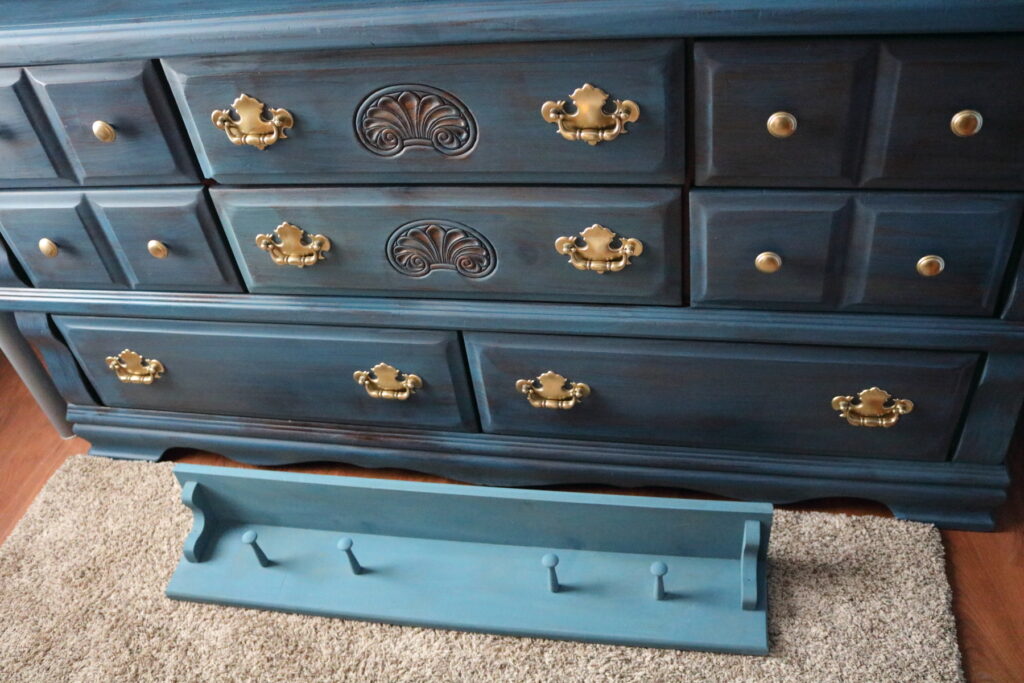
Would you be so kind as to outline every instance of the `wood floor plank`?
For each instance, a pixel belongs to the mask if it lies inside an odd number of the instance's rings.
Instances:
[[[1013,450],[1013,481],[1009,500],[1001,511],[999,531],[988,533],[943,531],[965,671],[969,681],[1010,683],[1024,680],[1024,445],[1019,441]],[[9,534],[46,481],[68,455],[87,452],[88,443],[78,438],[65,441],[56,434],[4,358],[0,354],[0,443],[5,444],[0,454],[0,543]],[[279,468],[290,471],[437,482],[450,481],[440,477],[393,469],[372,470],[332,463],[313,463]],[[882,505],[858,500],[835,499],[785,506],[790,508],[856,514],[890,515]],[[609,487],[559,487],[568,490],[682,497],[710,497],[669,489],[616,489]],[[213,465],[249,467],[214,454],[181,450],[168,455],[178,461]]]

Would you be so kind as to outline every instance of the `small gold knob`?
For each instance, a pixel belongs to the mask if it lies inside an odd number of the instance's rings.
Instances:
[[[167,257],[169,252],[168,247],[162,242],[158,240],[150,240],[147,244],[147,248],[149,252],[154,258],[163,259]]]
[[[59,251],[58,245],[53,241],[48,238],[41,238],[38,243],[38,248],[43,255],[48,258],[53,258],[57,256]]]
[[[916,269],[919,274],[925,277],[931,277],[939,275],[945,269],[945,262],[942,257],[935,255],[927,255],[920,258],[916,265]]]
[[[972,110],[963,110],[956,113],[952,118],[950,124],[951,131],[958,137],[969,137],[975,135],[981,130],[983,123],[983,117],[978,111]]]
[[[93,121],[92,127],[92,131],[97,140],[103,143],[110,143],[115,141],[117,134],[113,126],[106,122],[101,120]]]
[[[759,254],[755,259],[754,265],[758,271],[769,274],[777,272],[782,266],[782,259],[776,252],[767,251]]]
[[[797,126],[797,120],[795,116],[788,112],[782,111],[773,113],[768,119],[766,124],[768,132],[774,137],[779,138],[787,138],[791,136],[796,132]]]

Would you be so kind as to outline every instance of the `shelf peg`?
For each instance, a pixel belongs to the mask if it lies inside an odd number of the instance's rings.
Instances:
[[[342,537],[337,544],[337,548],[345,553],[353,574],[358,575],[364,573],[364,570],[352,551],[353,541],[350,537]]]
[[[552,553],[548,553],[543,556],[541,560],[542,565],[548,569],[549,590],[553,593],[558,593],[561,589],[557,575],[556,568],[559,562],[558,556]]]
[[[650,569],[651,574],[655,576],[654,592],[653,593],[655,600],[664,600],[665,596],[664,583],[664,577],[668,570],[667,565],[663,562],[658,561],[651,564]]]
[[[259,563],[263,567],[270,567],[273,563],[266,555],[258,544],[256,531],[250,529],[244,532],[241,538],[242,542],[251,547]]]

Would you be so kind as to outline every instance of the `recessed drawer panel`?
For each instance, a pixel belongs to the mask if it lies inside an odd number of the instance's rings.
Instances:
[[[171,189],[14,192],[0,193],[0,231],[36,287],[230,292],[241,289],[218,226],[201,188],[175,188]]]
[[[872,92],[876,45],[867,41],[831,40],[803,40],[799,41],[701,41],[694,47],[696,183],[712,185],[739,185],[851,187],[858,183],[859,168]]]
[[[106,406],[323,422],[418,426],[454,430],[471,429],[475,421],[457,337],[455,333],[306,326],[67,317],[57,315],[54,319],[102,401]]]
[[[884,41],[879,58],[879,94],[872,117],[872,144],[868,145],[864,171],[866,186],[968,189],[1016,189],[1024,187],[1024,38],[1017,36],[1008,38],[986,37],[982,39],[915,39]]]
[[[599,189],[405,187],[401,188],[259,189],[215,189],[211,192],[250,292],[482,298],[591,303],[618,302],[676,305],[681,303],[682,222],[680,190],[667,188]]]
[[[22,69],[10,68],[0,70],[0,119],[3,123],[0,132],[0,142],[2,146],[4,163],[0,169],[0,186],[41,186],[69,184],[70,168],[64,163],[60,173],[48,154],[22,101],[32,99],[32,88]]]
[[[166,70],[206,174],[224,183],[410,182],[453,182],[660,183],[681,182],[684,176],[684,58],[681,41],[656,41],[466,46],[270,54],[164,60]]]
[[[834,310],[992,316],[1020,223],[1024,199],[1021,195],[970,194],[872,193],[704,190],[691,193],[691,300],[694,306],[748,307],[799,310]]]
[[[941,461],[949,455],[978,359],[977,354],[720,343],[709,343],[501,334],[466,334],[467,352],[484,430],[489,432],[637,443],[661,443],[700,447],[801,454]]]
[[[86,185],[129,183],[133,185],[194,182],[196,178],[196,170],[179,122],[152,61],[32,67],[27,72],[40,105],[60,146],[60,166],[67,166],[66,176]]]

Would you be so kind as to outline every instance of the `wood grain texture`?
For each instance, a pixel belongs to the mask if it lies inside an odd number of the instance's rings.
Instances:
[[[993,314],[1000,297],[1024,210],[1024,195],[959,193],[939,196],[924,193],[740,190],[704,190],[690,192],[690,245],[691,299],[693,305],[802,310],[834,310],[987,316]],[[945,260],[945,269],[935,277],[923,277],[916,270],[917,260],[926,255],[938,255]],[[766,250],[781,255],[782,269],[768,275],[754,268],[755,257]]]
[[[140,289],[186,291],[239,292],[241,286],[216,219],[201,187],[140,189],[25,191],[0,193],[0,231],[36,287],[72,287],[86,289]],[[162,242],[168,247],[168,257],[156,259],[147,251],[147,244],[152,238]],[[57,244],[59,253],[50,259],[40,253],[37,242],[45,236]]]
[[[250,293],[356,294],[460,298],[485,298],[590,303],[643,303],[655,305],[680,305],[682,246],[681,191],[669,188],[640,188],[636,189],[395,187],[391,188],[213,189],[211,193]],[[484,239],[495,260],[493,270],[482,277],[466,276],[449,267],[417,278],[399,270],[389,261],[389,239],[405,225],[432,222],[439,225],[454,224],[473,230]],[[575,235],[597,222],[623,237],[641,240],[644,249],[623,271],[605,274],[576,270],[554,246],[560,236]],[[332,248],[315,266],[299,268],[278,265],[254,243],[256,234],[269,233],[284,220],[312,234],[322,234],[331,240]]]
[[[206,176],[223,183],[299,183],[448,182],[471,183],[523,182],[571,184],[680,184],[684,178],[684,57],[681,41],[617,42],[505,45],[290,54],[286,60],[276,55],[163,60],[164,68]],[[359,142],[357,113],[367,97],[385,87],[401,85],[415,91],[417,83],[450,94],[465,106],[479,131],[474,148],[456,157],[440,153],[429,144],[412,148],[394,156],[380,156]],[[612,100],[634,100],[640,107],[640,120],[628,125],[628,134],[596,145],[560,138],[554,125],[541,118],[542,103],[569,99],[570,94],[587,82],[607,92]],[[227,108],[243,92],[275,108],[287,108],[296,121],[288,136],[262,151],[247,145],[235,145],[210,121],[211,111]]]

